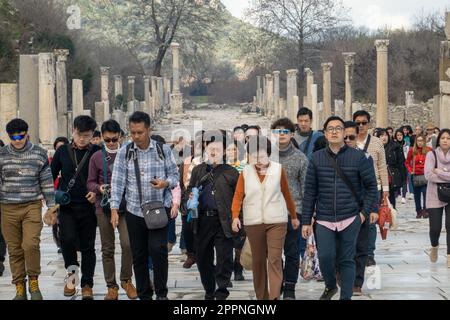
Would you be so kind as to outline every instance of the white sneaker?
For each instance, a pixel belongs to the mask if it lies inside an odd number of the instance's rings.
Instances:
[[[403,196],[401,202],[402,204],[406,204],[406,200]]]
[[[409,193],[408,198],[408,200],[413,200],[413,194]]]

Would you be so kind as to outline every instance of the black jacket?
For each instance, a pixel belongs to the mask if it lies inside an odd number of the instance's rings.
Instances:
[[[232,238],[233,234],[231,228],[231,208],[234,194],[239,176],[239,174],[236,169],[225,163],[214,168],[212,172],[214,196],[219,213],[219,217],[224,233],[227,238]],[[193,187],[199,187],[198,183],[208,174],[206,163],[202,163],[193,169],[187,192],[189,195]]]
[[[302,225],[310,225],[314,211],[316,210],[316,219],[331,222],[338,222],[357,215],[361,212],[366,216],[373,212],[376,201],[377,193],[377,184],[373,162],[372,158],[359,150],[343,146],[336,156],[328,147],[313,153],[308,168],[305,182],[302,221]],[[358,202],[353,196],[350,190],[342,179],[337,175],[336,171],[330,162],[327,153],[336,159],[343,172],[351,182],[357,194]],[[359,205],[361,199],[364,206],[361,209]]]
[[[389,183],[390,190],[396,191],[403,186],[406,182],[406,168],[404,155],[401,144],[390,141],[385,146],[386,162],[388,167]]]

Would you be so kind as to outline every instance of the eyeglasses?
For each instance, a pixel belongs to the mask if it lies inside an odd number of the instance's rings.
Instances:
[[[361,122],[355,122],[357,126],[364,126],[368,124],[368,122],[367,121],[363,121]]]
[[[339,126],[337,127],[327,127],[326,130],[328,133],[336,132],[337,133],[341,133],[344,129],[344,128]]]
[[[345,135],[344,140],[348,140],[353,141],[357,138],[356,137],[355,135],[348,135],[350,136],[346,136]]]
[[[119,138],[110,138],[112,139],[107,138],[105,139],[103,139],[105,143],[111,143],[111,142],[115,143],[119,141]]]
[[[285,134],[285,135],[290,133],[291,131],[287,129],[275,129],[271,131],[273,132],[271,133],[276,134]]]
[[[18,141],[23,140],[26,136],[26,134],[22,134],[18,135],[11,135],[9,136],[12,141]]]

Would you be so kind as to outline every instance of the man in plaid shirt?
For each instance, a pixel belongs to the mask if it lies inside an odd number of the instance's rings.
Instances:
[[[138,295],[141,300],[152,300],[153,292],[150,283],[148,264],[148,257],[151,256],[154,266],[156,300],[167,300],[168,259],[167,238],[168,233],[167,226],[161,229],[153,230],[148,229],[143,217],[136,178],[133,157],[128,160],[127,148],[125,145],[117,154],[113,170],[111,186],[111,222],[114,228],[118,225],[119,218],[118,211],[124,190],[127,203],[126,223],[128,228]],[[172,202],[170,189],[176,187],[179,180],[179,175],[175,159],[169,146],[163,145],[160,153],[156,141],[151,140],[150,116],[142,112],[135,112],[129,119],[129,130],[134,143],[131,147],[138,159],[142,191],[143,203],[154,201],[162,201],[168,213]]]

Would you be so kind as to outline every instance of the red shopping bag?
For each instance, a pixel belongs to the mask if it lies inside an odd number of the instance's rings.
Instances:
[[[378,223],[382,240],[386,240],[387,236],[387,233],[389,229],[392,224],[392,213],[388,203],[388,200],[386,196],[384,196],[383,200],[380,206],[378,214],[379,216]]]

